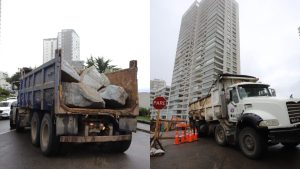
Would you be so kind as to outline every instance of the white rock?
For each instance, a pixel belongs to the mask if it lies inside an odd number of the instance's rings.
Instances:
[[[80,78],[81,83],[82,83],[95,89],[96,90],[98,90],[104,87],[109,85],[110,83],[110,81],[105,74],[101,73],[101,75],[97,70],[95,66],[92,66],[86,69],[81,73]]]
[[[126,92],[123,87],[118,86],[114,85],[108,85],[108,86],[104,88],[99,91],[100,95],[105,101],[106,104],[106,108],[114,108],[123,107],[126,103],[126,99],[128,98],[128,94]]]
[[[63,96],[65,104],[70,107],[74,107],[93,108],[104,108],[105,106],[105,102],[97,92],[98,91],[94,89],[81,83],[67,83],[63,82],[62,84],[63,90]]]

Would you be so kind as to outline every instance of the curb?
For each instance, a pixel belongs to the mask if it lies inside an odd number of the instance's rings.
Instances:
[[[150,134],[150,131],[143,129],[138,128],[135,130],[139,131]]]
[[[141,120],[137,120],[137,122],[147,124],[151,125],[150,124],[150,122],[145,121]]]

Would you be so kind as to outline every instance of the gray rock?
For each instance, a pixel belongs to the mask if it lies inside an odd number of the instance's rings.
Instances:
[[[67,82],[78,82],[80,81],[80,77],[76,70],[66,61],[63,58],[61,63],[62,77],[62,81]]]
[[[126,92],[123,87],[118,86],[114,85],[108,85],[108,86],[104,88],[99,91],[100,95],[104,100],[106,104],[106,108],[115,108],[124,107],[126,103],[126,99],[128,98],[128,94]]]
[[[67,83],[63,82],[62,84],[63,90],[63,94],[64,102],[68,107],[72,107],[91,108],[104,108],[105,106],[105,102],[97,92],[98,91],[94,89],[81,83]]]
[[[81,73],[80,78],[81,83],[85,84],[86,85],[95,89],[96,90],[98,90],[104,87],[109,85],[110,83],[110,81],[105,74],[101,73],[101,74],[98,72],[95,66],[92,66],[86,69]]]

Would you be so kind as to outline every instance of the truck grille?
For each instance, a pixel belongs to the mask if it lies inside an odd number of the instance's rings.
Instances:
[[[291,102],[293,101],[289,102],[286,103],[287,107],[290,120],[290,122],[291,124],[295,123],[300,122],[300,101],[298,102]]]

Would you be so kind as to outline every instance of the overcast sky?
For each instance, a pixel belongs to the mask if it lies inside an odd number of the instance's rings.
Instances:
[[[78,1],[70,0],[2,0],[1,29],[0,64],[0,71],[8,72],[10,76],[22,67],[33,67],[41,65],[43,60],[43,38],[53,38],[57,37],[57,33],[63,29],[74,29],[80,37],[80,58],[85,61],[90,55],[97,56],[102,56],[106,59],[111,59],[113,65],[123,68],[129,68],[129,60],[138,60],[138,75],[139,91],[149,91],[150,71],[150,4],[149,0],[82,0]]]
[[[261,82],[270,84],[277,91],[277,95],[281,97],[288,97],[292,94],[296,97],[300,98],[300,41],[298,31],[300,24],[300,1],[290,0],[236,0],[239,4],[240,38],[240,42],[241,74],[253,75],[259,78]],[[151,0],[151,53],[150,57],[151,69],[150,79],[158,78],[166,80],[167,84],[170,85],[171,81],[180,26],[181,18],[183,14],[195,0]]]

